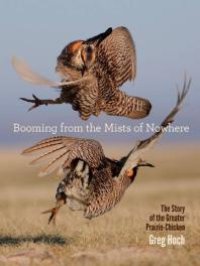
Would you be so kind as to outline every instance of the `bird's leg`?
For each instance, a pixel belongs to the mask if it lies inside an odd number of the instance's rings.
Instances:
[[[63,103],[63,100],[61,98],[53,99],[55,100],[51,99],[40,99],[36,96],[34,94],[32,95],[33,99],[21,98],[20,99],[27,102],[33,103],[33,105],[27,110],[29,111],[33,110],[35,108],[40,106],[41,105],[55,104],[59,104]]]
[[[59,185],[57,189],[56,198],[56,206],[53,208],[43,212],[43,214],[50,213],[51,213],[50,218],[49,216],[48,223],[50,224],[52,221],[54,225],[55,224],[56,218],[56,216],[60,208],[65,204],[66,204],[67,196],[65,193],[65,183],[63,180]]]
[[[56,221],[56,216],[60,208],[65,204],[66,204],[66,200],[67,196],[64,194],[63,193],[63,197],[59,199],[57,199],[56,204],[56,206],[50,209],[43,212],[41,213],[44,214],[50,213],[51,214],[48,220],[48,224],[50,224],[52,221],[54,225]]]

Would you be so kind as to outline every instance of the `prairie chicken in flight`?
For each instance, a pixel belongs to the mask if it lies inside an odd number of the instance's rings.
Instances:
[[[15,58],[13,60],[13,64],[18,73],[26,80],[35,84],[46,85],[61,88],[60,97],[54,100],[50,99],[42,100],[33,95],[33,99],[20,98],[25,101],[33,103],[32,109],[42,105],[67,103],[71,103],[74,110],[78,111],[81,118],[86,120],[92,115],[98,116],[102,111],[107,113],[108,115],[123,116],[135,119],[146,117],[149,113],[151,109],[151,103],[147,100],[142,98],[129,96],[119,88],[128,80],[134,80],[136,73],[136,56],[134,43],[130,33],[126,27],[118,27],[113,30],[110,28],[98,35],[86,40],[79,40],[69,43],[62,51],[57,60],[56,71],[62,76],[62,82],[58,83],[52,82],[31,71],[28,66]]]
[[[178,95],[177,101],[176,105],[160,125],[160,130],[147,139],[138,142],[130,152],[119,160],[114,160],[105,156],[101,144],[97,141],[90,139],[85,139],[61,136],[42,140],[35,145],[23,151],[23,154],[39,154],[39,157],[32,161],[32,164],[48,161],[47,165],[40,173],[42,176],[50,174],[59,168],[62,171],[64,179],[59,183],[56,194],[56,207],[43,213],[51,212],[49,222],[54,221],[59,208],[66,203],[70,209],[83,211],[84,217],[89,219],[101,215],[110,210],[120,201],[126,190],[133,182],[137,174],[140,167],[145,166],[153,167],[153,165],[142,160],[143,154],[151,147],[155,144],[164,131],[163,129],[173,122],[174,117],[180,109],[183,100],[188,92],[190,85],[190,80],[187,84],[186,79],[182,91]]]

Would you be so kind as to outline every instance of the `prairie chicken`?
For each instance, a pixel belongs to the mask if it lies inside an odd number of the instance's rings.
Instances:
[[[42,100],[33,95],[33,99],[20,98],[23,100],[34,104],[30,109],[36,108],[41,105],[71,103],[74,110],[78,111],[81,118],[86,120],[92,115],[98,116],[101,111],[105,112],[109,115],[119,116],[123,116],[135,119],[146,117],[149,113],[151,109],[151,103],[147,100],[142,98],[130,96],[120,90],[120,87],[128,80],[134,80],[136,73],[136,56],[134,43],[130,33],[126,27],[118,27],[113,30],[110,28],[103,33],[86,40],[79,40],[69,43],[62,51],[57,60],[56,71],[62,76],[62,82],[57,84],[39,76],[35,73],[33,73],[21,62],[14,59],[13,64],[18,73],[25,79],[33,83],[58,87],[61,89],[60,97],[54,100],[48,99]]]
[[[138,142],[130,152],[119,160],[114,160],[105,156],[101,145],[98,141],[90,139],[85,139],[61,136],[42,140],[35,145],[23,151],[23,154],[41,154],[31,164],[40,163],[44,161],[49,161],[44,169],[39,174],[43,176],[50,174],[59,168],[62,171],[64,179],[59,183],[56,194],[56,205],[53,209],[46,211],[52,213],[48,222],[54,221],[57,213],[59,209],[62,205],[67,204],[71,210],[82,210],[84,217],[89,219],[101,215],[110,210],[119,202],[127,188],[133,183],[140,167],[145,166],[153,167],[153,165],[142,160],[143,154],[152,146],[153,146],[164,131],[163,129],[173,122],[175,116],[179,110],[184,99],[190,87],[190,82],[185,81],[182,91],[178,95],[177,101],[176,105],[160,125],[160,130],[147,139]]]

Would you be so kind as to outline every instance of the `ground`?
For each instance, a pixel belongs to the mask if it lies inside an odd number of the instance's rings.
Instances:
[[[56,226],[47,224],[48,215],[42,215],[41,212],[53,206],[55,191],[58,181],[55,177],[39,178],[35,176],[39,168],[27,166],[30,159],[19,155],[19,148],[15,151],[2,151],[0,155],[1,166],[0,171],[0,208],[1,212],[0,227],[0,265],[104,265],[157,265],[161,266],[176,265],[199,265],[200,257],[200,228],[199,224],[200,220],[199,200],[200,190],[200,171],[198,166],[200,154],[199,146],[195,144],[185,145],[179,144],[175,145],[161,145],[152,150],[146,158],[157,167],[153,168],[145,168],[140,171],[134,184],[128,189],[120,203],[108,213],[91,221],[85,220],[80,213],[71,211],[64,207],[59,213]],[[168,246],[163,248],[159,246],[150,246],[148,240],[150,233],[144,229],[149,217],[153,213],[159,213],[161,204],[174,204],[186,206],[186,231],[179,233],[169,232],[176,235],[183,234],[186,240],[185,246]],[[121,148],[107,147],[106,152],[112,156],[121,153]],[[168,232],[155,233],[162,236],[168,234]],[[124,151],[128,152],[128,147],[124,147]]]

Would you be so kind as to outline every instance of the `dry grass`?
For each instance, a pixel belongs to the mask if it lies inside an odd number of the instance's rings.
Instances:
[[[199,265],[200,255],[200,244],[199,240],[200,230],[200,215],[199,206],[200,184],[200,174],[198,165],[200,154],[199,148],[196,144],[188,146],[163,147],[153,150],[148,157],[157,167],[153,169],[142,169],[139,173],[134,185],[128,190],[120,204],[110,212],[103,216],[90,221],[83,219],[80,213],[74,213],[64,207],[61,211],[55,227],[47,225],[47,216],[39,214],[54,204],[54,194],[58,180],[54,178],[35,178],[37,169],[28,167],[28,160],[14,152],[1,152],[0,157],[1,166],[0,181],[0,208],[1,212],[0,229],[0,265],[8,264],[27,265],[127,265]],[[148,237],[150,233],[145,231],[145,225],[150,213],[159,212],[161,203],[182,205],[186,206],[186,231],[183,233],[186,239],[186,244],[181,247],[153,247],[148,245]],[[117,148],[106,149],[111,155],[117,152]],[[167,235],[166,231],[159,235]],[[128,147],[124,148],[128,152]]]

